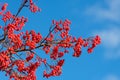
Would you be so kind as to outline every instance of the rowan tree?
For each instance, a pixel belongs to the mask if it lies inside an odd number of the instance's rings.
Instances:
[[[1,45],[0,52],[0,71],[4,71],[6,74],[6,76],[9,76],[9,79],[20,80],[36,80],[36,75],[35,73],[38,67],[39,67],[42,65],[44,65],[45,70],[43,72],[43,77],[50,78],[48,77],[55,76],[60,76],[60,75],[62,72],[62,67],[65,61],[66,60],[62,57],[65,55],[69,55],[69,50],[70,48],[73,49],[73,57],[78,57],[81,55],[83,46],[84,47],[88,47],[87,48],[88,53],[91,53],[96,46],[101,43],[100,37],[97,35],[93,37],[89,37],[85,39],[84,39],[81,37],[76,38],[76,37],[69,34],[70,27],[71,21],[67,19],[63,20],[58,20],[60,21],[53,20],[51,25],[49,28],[48,34],[46,36],[42,36],[42,34],[38,33],[35,32],[34,29],[28,30],[24,32],[22,30],[28,20],[25,16],[19,16],[19,14],[25,6],[26,7],[33,13],[36,14],[36,13],[41,11],[41,9],[36,5],[35,4],[33,0],[22,0],[21,3],[22,3],[19,8],[16,14],[11,13],[11,11],[7,10],[8,5],[9,4],[5,3],[0,6],[0,17],[2,22],[3,20],[4,24],[5,25],[0,25],[0,29],[2,32],[2,34],[0,34],[0,47]],[[43,51],[46,53],[41,53],[46,55],[49,57],[43,58],[39,53],[38,54],[36,50]],[[50,63],[50,60],[54,61],[52,62],[54,63]]]

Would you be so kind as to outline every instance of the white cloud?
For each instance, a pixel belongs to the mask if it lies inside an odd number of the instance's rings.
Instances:
[[[118,22],[120,19],[120,0],[105,0],[105,6],[108,6],[106,8],[101,5],[98,3],[97,3],[94,5],[90,7],[86,10],[86,13],[89,15],[93,15],[95,19],[96,17],[97,19],[101,20],[99,19],[104,20],[109,20]]]
[[[112,29],[108,29],[97,32],[97,34],[99,34],[102,40],[102,44],[107,48],[117,48],[120,44],[120,28],[110,28]]]
[[[113,28],[105,29],[95,33],[96,34],[100,35],[102,43],[101,41],[101,43],[104,49],[103,51],[104,55],[104,58],[107,59],[119,59],[120,57],[120,28],[116,27],[117,28],[111,27]]]
[[[102,80],[120,80],[120,77],[119,77],[115,75],[110,74],[110,75],[105,76]]]
[[[104,20],[108,21],[112,21],[113,22],[109,24],[107,23],[106,22],[104,26],[103,24],[103,27],[104,29],[103,30],[99,30],[96,34],[100,35],[102,39],[102,43],[101,43],[104,49],[103,51],[104,55],[104,58],[107,59],[120,59],[120,24],[119,26],[120,20],[120,0],[104,0],[105,4],[96,3],[96,4],[88,8],[86,11],[87,14],[92,16],[94,18],[92,19],[99,20],[104,21]],[[106,25],[108,25],[107,27],[109,27],[109,29],[104,28],[106,27]],[[117,25],[115,26],[109,26],[111,24],[113,25]]]

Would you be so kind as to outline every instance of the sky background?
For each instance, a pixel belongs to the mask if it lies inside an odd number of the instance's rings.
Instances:
[[[42,77],[42,73],[41,72],[43,69],[43,67],[38,69],[36,75],[37,73],[37,80],[120,80],[120,0],[39,0],[34,2],[42,9],[42,12],[34,14],[30,12],[27,8],[24,8],[22,12],[21,11],[20,16],[24,16],[29,18],[28,22],[24,28],[24,30],[30,30],[34,29],[36,32],[40,32],[44,37],[47,33],[50,25],[53,19],[58,20],[63,19],[61,20],[68,19],[72,22],[71,27],[70,34],[77,37],[82,36],[83,38],[87,38],[87,37],[96,35],[100,35],[100,36],[102,40],[101,44],[95,48],[93,53],[88,55],[86,49],[83,49],[83,51],[82,55],[78,58],[76,58],[72,57],[72,51],[67,55],[65,57],[66,62],[65,63],[62,70],[63,72],[61,76],[57,77],[52,77],[48,79]],[[22,0],[0,0],[0,5],[5,2],[9,4],[8,8],[11,12],[15,14]],[[8,80],[8,78],[4,76],[4,72],[0,72],[0,80]],[[3,25],[2,21],[0,19],[0,25]]]

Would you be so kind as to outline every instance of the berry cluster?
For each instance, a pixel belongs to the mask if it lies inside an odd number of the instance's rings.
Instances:
[[[10,77],[11,80],[13,79],[18,80],[36,80],[36,71],[39,66],[45,66],[45,70],[43,72],[43,76],[47,78],[51,77],[52,76],[59,76],[62,72],[62,67],[65,61],[65,59],[63,59],[63,56],[68,53],[69,53],[69,49],[72,48],[73,50],[73,57],[78,57],[81,55],[82,51],[82,47],[87,47],[88,49],[87,48],[88,53],[91,53],[96,46],[100,44],[101,40],[99,36],[92,37],[85,39],[84,39],[81,37],[77,38],[69,34],[71,21],[70,21],[67,19],[63,21],[62,20],[58,21],[53,20],[52,23],[51,27],[49,28],[49,32],[47,36],[43,37],[40,33],[36,33],[34,30],[22,32],[22,30],[28,20],[28,19],[23,16],[22,17],[18,16],[19,13],[26,4],[27,3],[29,3],[29,8],[31,11],[31,12],[35,13],[38,11],[40,11],[40,7],[39,9],[32,0],[23,0],[23,4],[20,7],[20,9],[16,15],[14,15],[9,11],[6,10],[8,5],[7,3],[3,4],[0,11],[1,20],[6,24],[4,26],[0,24],[0,28],[3,32],[3,35],[1,35],[0,40],[0,46],[2,46],[0,50],[0,71],[2,71],[6,72],[6,75]],[[37,53],[41,50],[42,50],[46,53],[44,54],[48,57],[43,58],[41,57],[45,57],[40,55],[42,54]],[[50,61],[53,61],[51,64]]]

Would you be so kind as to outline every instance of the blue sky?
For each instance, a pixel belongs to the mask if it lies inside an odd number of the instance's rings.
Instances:
[[[93,53],[88,55],[86,49],[83,49],[83,51],[82,55],[78,58],[73,58],[72,56],[72,52],[68,55],[66,55],[66,61],[63,67],[63,74],[59,77],[52,77],[48,79],[44,78],[42,78],[42,74],[41,71],[43,67],[38,69],[37,74],[37,80],[120,80],[120,47],[120,19],[120,0],[48,0],[39,0],[35,2],[37,3],[35,4],[39,5],[42,10],[42,12],[36,14],[30,13],[30,11],[26,8],[24,8],[22,12],[19,14],[28,17],[28,22],[24,28],[24,30],[29,30],[33,29],[37,31],[35,32],[39,32],[43,35],[46,35],[49,27],[53,19],[58,20],[62,19],[63,20],[67,18],[72,21],[70,34],[78,37],[81,36],[84,38],[95,35],[96,34],[100,35],[102,39],[102,44],[95,48],[95,49]],[[11,10],[14,14],[18,8],[19,5],[21,0],[0,0],[0,4],[4,2],[8,2],[9,3],[8,10]],[[1,71],[0,74],[1,76],[0,80],[7,80],[8,78],[7,79]],[[0,23],[2,24],[1,20]]]

